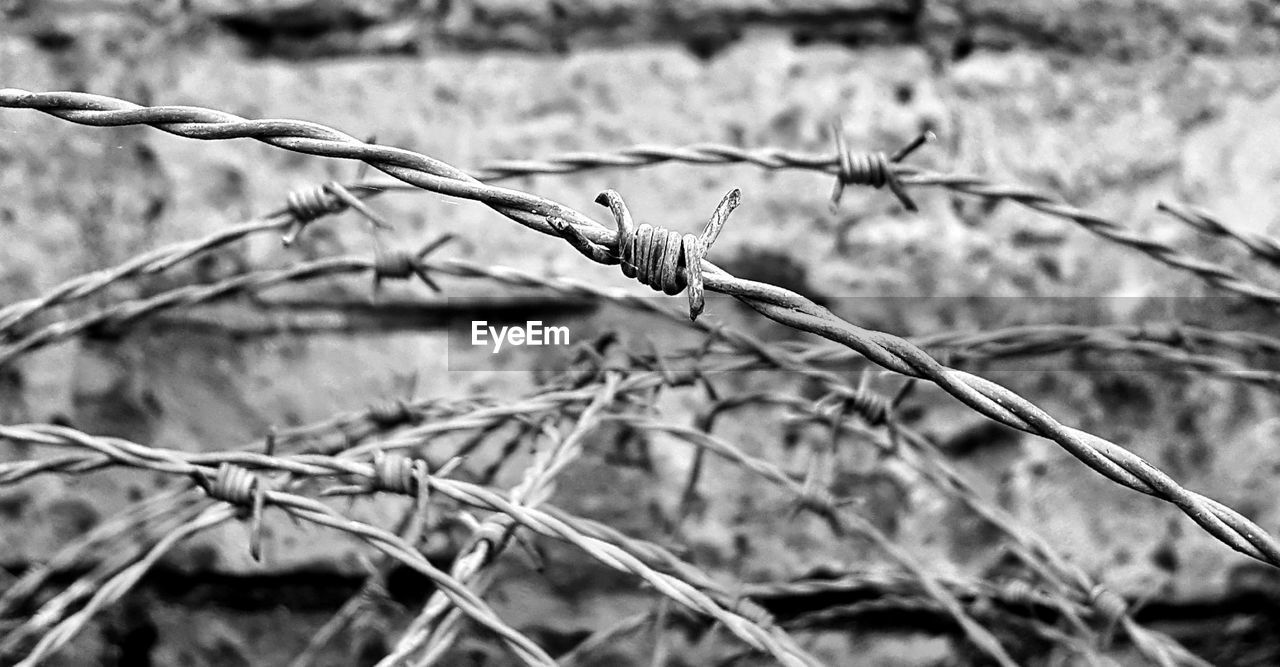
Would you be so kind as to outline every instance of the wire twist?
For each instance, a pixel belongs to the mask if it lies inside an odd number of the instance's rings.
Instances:
[[[383,429],[391,428],[403,424],[414,423],[418,421],[419,417],[404,399],[393,399],[370,405],[367,410],[367,418],[376,426]]]
[[[1181,203],[1161,201],[1157,203],[1157,209],[1186,223],[1201,233],[1235,240],[1253,254],[1274,266],[1280,266],[1280,239],[1235,228],[1223,222],[1208,211],[1201,208]]]
[[[1099,583],[1093,587],[1089,595],[1090,603],[1108,628],[1114,627],[1120,619],[1124,618],[1128,612],[1128,604],[1122,596]]]
[[[1280,543],[1256,523],[1221,503],[1187,489],[1142,458],[1116,444],[1064,424],[1011,390],[978,376],[944,366],[912,343],[887,333],[858,327],[794,292],[772,285],[737,278],[703,259],[705,288],[732,295],[770,319],[841,343],[888,370],[928,380],[973,409],[1007,426],[1051,439],[1088,466],[1115,482],[1174,504],[1199,525],[1229,547],[1272,565],[1280,565]],[[248,120],[228,113],[195,107],[144,107],[106,96],[64,92],[36,93],[15,89],[0,89],[0,106],[37,109],[72,122],[94,126],[150,125],[171,134],[208,140],[250,137],[295,152],[361,160],[406,183],[447,195],[481,201],[516,222],[544,233],[559,232],[547,222],[553,216],[564,220],[602,250],[616,244],[618,234],[565,205],[528,193],[484,184],[451,165],[411,151],[365,143],[349,135],[316,123],[282,120]],[[1213,284],[1273,304],[1280,304],[1280,294],[1246,282],[1222,268],[1172,252],[1128,231],[1114,221],[1065,205],[1050,196],[1020,188],[1007,188],[965,175],[939,175],[899,166],[906,183],[930,183],[981,196],[1007,198],[1049,214],[1071,218],[1107,239],[1152,252],[1161,261],[1195,272]]]
[[[900,161],[936,136],[931,132],[925,132],[890,156],[882,152],[851,153],[844,137],[842,122],[836,119],[832,127],[836,145],[837,167],[836,181],[832,192],[830,204],[833,211],[837,209],[846,185],[863,185],[879,189],[887,185],[907,210],[915,212],[919,209],[907,193],[903,184],[892,165]]]
[[[286,210],[292,217],[292,223],[282,237],[282,243],[287,247],[292,245],[308,224],[322,217],[344,211],[352,207],[370,222],[372,229],[392,229],[391,225],[366,205],[354,194],[342,184],[336,181],[331,181],[320,185],[309,186],[292,191],[286,197]]]
[[[305,186],[289,193],[286,198],[286,208],[298,225],[304,225],[324,216],[345,210],[348,205],[331,192],[332,183]]]
[[[387,250],[379,248],[375,255],[373,267],[373,281],[375,294],[379,293],[383,280],[409,280],[416,276],[433,291],[439,293],[441,289],[428,273],[424,260],[432,253],[453,240],[454,234],[444,234],[426,244],[415,252],[401,249]]]
[[[703,310],[705,304],[702,262],[732,212],[740,203],[740,191],[736,188],[727,193],[716,208],[701,235],[683,234],[647,224],[636,225],[621,196],[613,190],[602,191],[595,202],[610,208],[617,225],[617,232],[614,246],[607,250],[592,243],[576,228],[561,218],[553,216],[548,218],[548,223],[577,249],[592,260],[604,264],[621,264],[624,275],[667,295],[676,295],[687,288],[688,292],[690,319],[696,320]]]
[[[243,467],[227,462],[222,462],[211,480],[198,472],[195,476],[196,481],[212,499],[222,501],[237,507],[248,507],[250,511],[250,553],[255,561],[261,561],[261,551],[263,523],[262,519],[265,503],[266,489],[258,475]]]

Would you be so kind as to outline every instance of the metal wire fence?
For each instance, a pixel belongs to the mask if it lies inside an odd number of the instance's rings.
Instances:
[[[737,190],[726,195],[700,236],[635,224],[621,195],[607,191],[598,199],[614,216],[614,229],[555,201],[490,183],[509,177],[680,162],[708,165],[746,162],[763,168],[819,171],[837,177],[833,206],[846,185],[887,187],[911,210],[911,188],[937,187],[1018,204],[1076,222],[1091,232],[1238,295],[1275,307],[1280,293],[1048,194],[970,176],[935,173],[901,163],[926,137],[891,155],[851,153],[838,132],[836,154],[813,155],[708,144],[679,147],[650,146],[495,163],[467,172],[422,154],[366,142],[312,122],[247,119],[195,107],[143,107],[107,96],[4,90],[0,106],[39,110],[72,122],[95,126],[148,125],[178,136],[210,140],[250,137],[290,151],[362,161],[398,180],[333,183],[291,194],[281,210],[199,239],[152,250],[122,264],[74,278],[43,294],[0,307],[0,367],[17,363],[34,350],[95,331],[122,331],[141,321],[276,287],[358,275],[380,280],[416,278],[439,291],[438,279],[473,280],[614,304],[687,326],[705,340],[697,349],[611,354],[585,346],[575,366],[524,397],[393,401],[265,435],[262,441],[234,446],[209,442],[196,454],[45,424],[0,425],[0,439],[60,453],[0,463],[0,487],[47,475],[83,475],[116,468],[144,469],[185,481],[181,488],[142,499],[4,586],[0,599],[0,653],[25,666],[45,662],[88,626],[99,612],[124,598],[177,544],[236,518],[250,522],[250,553],[258,556],[268,510],[352,535],[381,555],[364,587],[317,635],[293,664],[313,664],[342,628],[369,611],[389,566],[397,563],[423,574],[435,587],[380,665],[441,663],[464,631],[493,637],[523,664],[572,664],[611,640],[680,623],[722,628],[745,649],[788,665],[821,665],[807,638],[889,609],[934,614],[976,653],[975,662],[1014,665],[1025,659],[1027,636],[1090,664],[1109,664],[1111,648],[1122,639],[1153,664],[1206,665],[1172,638],[1138,623],[1126,598],[1101,584],[970,482],[934,444],[896,415],[911,386],[890,397],[832,367],[863,358],[895,374],[931,383],[993,421],[1049,439],[1114,483],[1171,503],[1223,544],[1258,561],[1280,567],[1280,544],[1261,527],[1226,505],[1185,488],[1147,461],[1115,443],[1069,426],[1002,385],[952,366],[982,360],[1080,350],[1159,359],[1173,369],[1276,389],[1280,375],[1249,360],[1280,353],[1280,340],[1265,334],[1215,330],[1174,321],[1158,326],[1021,326],[975,333],[944,332],[910,340],[856,326],[790,289],[735,277],[706,258],[740,199]],[[684,445],[697,452],[681,506],[687,516],[710,456],[781,492],[793,506],[821,518],[833,542],[853,539],[872,544],[896,570],[846,573],[837,579],[740,583],[705,572],[686,555],[551,504],[559,478],[588,454],[593,434],[609,425]],[[387,225],[363,200],[406,187],[482,202],[520,225],[563,239],[594,263],[620,264],[625,275],[667,295],[687,294],[687,312],[633,291],[440,255],[447,239],[434,239],[415,253],[379,249],[375,257],[329,257],[164,289],[151,295],[78,308],[91,296],[108,301],[112,286],[163,272],[256,234],[281,233],[287,245],[319,219],[354,207],[377,228]],[[483,597],[494,580],[492,566],[525,533],[558,540],[645,586],[664,602],[555,656],[497,613]],[[944,572],[899,543],[829,484],[837,441],[861,441],[935,493],[992,525],[1024,570],[1012,580],[968,579]],[[825,434],[810,441],[805,471],[794,471],[716,433],[717,420],[734,410],[779,410],[779,424],[815,428]],[[827,340],[770,343],[743,329],[700,319],[704,289],[731,295],[768,318]],[[519,484],[507,490],[492,488],[493,469],[474,482],[452,475],[469,455],[503,440],[536,451]],[[321,498],[384,493],[415,498],[396,531],[353,519]],[[787,371],[819,387],[818,400],[776,391],[721,392],[712,376],[763,369]],[[1260,261],[1275,262],[1276,240],[1235,230],[1203,210],[1163,203],[1161,208],[1203,234],[1234,239]],[[445,572],[425,557],[417,544],[444,514],[469,525],[473,537]],[[645,406],[655,392],[698,390],[708,397],[692,425],[665,419]],[[818,598],[805,613],[779,617],[776,599]],[[52,598],[40,598],[61,572],[82,572]],[[426,445],[447,434],[463,440],[447,454]]]

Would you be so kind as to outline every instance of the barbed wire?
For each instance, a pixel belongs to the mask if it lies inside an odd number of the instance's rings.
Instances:
[[[667,314],[675,314],[675,311],[670,310],[665,307],[654,307],[654,301],[650,298],[635,297],[635,294],[626,293],[628,300],[636,302],[644,306],[646,310],[651,310],[657,312],[667,312]],[[478,275],[482,273],[494,274],[494,271],[477,271],[475,266],[462,266],[462,273],[474,273]],[[747,338],[745,346],[759,351],[760,343]],[[537,281],[526,275],[520,279],[527,284]],[[380,411],[370,411],[369,419],[380,419],[382,418],[371,413]],[[726,329],[720,328],[716,332],[722,335],[726,334]],[[771,355],[775,358],[778,356],[776,352],[766,352],[765,356]],[[403,412],[406,406],[397,406],[397,410]],[[672,319],[683,319],[676,315]],[[508,274],[507,277],[512,279],[512,275]],[[581,288],[581,284],[576,286]],[[444,272],[449,274],[449,271]]]
[[[1184,324],[1160,323],[1153,325],[1084,326],[1068,325],[1017,326],[980,332],[949,332],[913,338],[914,343],[961,361],[1054,353],[1074,349],[1131,353],[1153,358],[1179,368],[1273,389],[1280,385],[1280,372],[1248,367],[1221,357],[1177,350],[1189,344],[1225,348],[1244,354],[1280,354],[1280,339],[1252,332],[1222,332]],[[328,258],[301,263],[285,269],[247,272],[211,284],[183,286],[140,299],[125,301],[76,318],[51,323],[0,349],[0,365],[8,364],[21,355],[101,327],[121,327],[167,310],[182,308],[242,294],[255,294],[282,284],[367,272],[377,273],[389,254],[380,259],[351,256]],[[609,288],[566,277],[546,277],[509,267],[487,266],[461,259],[420,260],[415,272],[494,280],[513,285],[542,288],[567,296],[601,298],[680,322],[689,320],[659,301],[622,288]],[[763,360],[775,367],[811,373],[830,383],[835,376],[818,368],[823,363],[853,361],[858,355],[849,349],[803,344],[793,351],[784,346],[765,346],[758,338],[734,328],[693,321],[695,328],[744,350],[751,358]],[[381,420],[422,418],[392,402],[369,414],[370,419]],[[681,353],[667,353],[668,359],[680,359]]]
[[[599,537],[582,532],[564,513],[553,514],[531,507],[517,506],[493,491],[455,479],[427,476],[431,491],[462,503],[503,514],[537,533],[567,541],[608,566],[637,575],[661,593],[686,606],[715,618],[749,645],[769,653],[788,665],[818,664],[777,628],[766,628],[715,601],[712,597],[678,577],[656,570],[645,562],[644,551],[652,552],[656,545],[637,554],[607,540],[610,531],[585,528]],[[305,454],[283,457],[247,452],[216,452],[200,454],[148,447],[117,438],[96,437],[65,427],[37,424],[17,426],[0,426],[0,437],[33,444],[82,447],[106,456],[118,464],[187,477],[216,477],[214,466],[275,471],[302,476],[350,476],[384,490],[400,491],[377,486],[382,478],[375,465],[345,458]],[[264,490],[266,505],[274,504],[306,520],[348,531],[388,553],[400,553],[400,541],[394,534],[340,517],[331,508],[310,499],[274,490]],[[490,613],[468,601],[475,595],[447,574],[421,562],[402,560],[451,591],[459,590],[469,616],[506,638],[514,632]],[[245,504],[253,501],[253,491],[242,484],[235,496],[218,498]],[[455,606],[459,597],[451,596]]]
[[[536,507],[548,499],[555,489],[555,477],[583,453],[582,440],[599,422],[601,412],[616,398],[619,376],[611,372],[597,395],[579,416],[571,431],[562,437],[554,435],[550,448],[536,454],[521,483],[512,489],[509,498],[512,503],[527,507]],[[385,666],[395,665],[422,651],[421,663],[430,664],[452,644],[460,617],[450,609],[447,598],[434,593],[402,635],[396,646],[379,664]],[[502,550],[510,532],[510,520],[503,515],[496,515],[480,525],[475,532],[476,538],[471,547],[455,559],[450,571],[452,576],[481,593],[485,588],[478,579],[487,566]]]
[[[1157,203],[1157,210],[1168,214],[1172,217],[1187,224],[1197,231],[1205,234],[1234,240],[1248,250],[1251,254],[1275,267],[1280,265],[1280,241],[1267,235],[1241,230],[1229,225],[1213,214],[1205,209],[1178,202],[1166,202],[1162,201]]]
[[[686,573],[688,572],[682,572],[682,578],[683,576],[686,581],[699,581],[695,579],[690,579],[689,574]],[[600,526],[600,529],[605,530],[610,530],[605,526]],[[670,557],[668,556],[668,562],[676,558]],[[635,549],[634,545],[632,545],[632,549]],[[473,427],[477,424],[472,424]],[[580,525],[580,530],[582,526]],[[700,585],[704,585],[706,584],[702,584]],[[585,534],[585,529],[584,532]]]
[[[958,500],[967,508],[988,522],[1012,541],[1015,554],[1037,574],[1060,592],[1046,604],[1054,607],[1085,637],[1092,637],[1076,610],[1082,608],[1101,615],[1110,625],[1122,620],[1127,632],[1143,654],[1156,665],[1200,664],[1197,659],[1166,635],[1155,633],[1133,623],[1124,605],[1116,606],[1117,596],[1092,581],[1090,577],[1060,554],[1041,537],[1000,507],[989,501],[956,470],[927,438],[897,420],[893,413],[879,406],[888,404],[889,399],[863,400],[862,404],[873,406],[870,412],[837,415],[835,420],[817,403],[794,396],[773,392],[764,392],[717,402],[710,414],[717,415],[726,410],[767,403],[781,406],[865,439],[886,453],[906,463],[939,491]],[[1083,645],[1087,657],[1094,660],[1099,658],[1091,645]],[[714,422],[708,418],[702,424],[708,431]],[[887,427],[887,436],[875,427]],[[858,417],[872,429],[855,422]]]
[[[17,663],[16,667],[36,667],[79,633],[88,622],[99,610],[116,601],[135,585],[156,562],[175,545],[192,536],[234,518],[237,512],[233,506],[222,505],[207,508],[196,518],[185,522],[178,528],[168,533],[141,558],[134,560],[125,568],[113,576],[93,592],[92,598],[79,610],[67,617],[41,636],[37,644],[23,660]]]
[[[1280,543],[1255,523],[1223,504],[1186,489],[1140,457],[1110,441],[1064,425],[1013,391],[983,378],[943,366],[918,347],[896,336],[856,327],[803,296],[777,286],[736,278],[703,258],[701,270],[706,288],[736,297],[770,319],[842,343],[889,370],[929,380],[970,407],[1003,424],[1053,440],[1090,467],[1119,484],[1175,504],[1197,524],[1236,551],[1280,567]],[[483,184],[462,171],[436,159],[407,150],[374,145],[320,124],[285,120],[248,120],[228,113],[195,107],[142,107],[117,98],[79,93],[33,93],[14,88],[0,90],[0,106],[35,109],[78,124],[105,126],[145,124],[178,136],[209,140],[251,138],[292,151],[329,157],[361,160],[397,179],[442,194],[479,201],[517,222],[542,233],[581,237],[599,252],[619,256],[621,235],[571,208],[529,193]],[[1109,239],[1146,250],[1162,260],[1195,271],[1212,282],[1266,300],[1272,298],[1272,292],[1240,281],[1235,275],[1135,235],[1113,221],[1058,202],[1042,193],[1020,188],[995,187],[981,179],[959,175],[933,176],[902,166],[922,180],[979,195],[1004,197],[1045,212],[1070,218]]]
[[[289,221],[288,215],[275,215],[232,227],[195,241],[184,241],[141,254],[117,266],[82,275],[62,283],[39,297],[16,302],[0,308],[0,338],[12,335],[19,325],[41,310],[86,298],[117,282],[138,276],[157,274],[191,258],[259,232],[282,229]]]
[[[970,617],[959,603],[933,579],[933,575],[922,566],[904,549],[897,545],[874,524],[857,514],[842,510],[833,498],[810,496],[811,489],[769,461],[752,456],[719,438],[696,428],[664,423],[641,417],[613,415],[609,419],[624,422],[635,428],[673,435],[695,446],[711,452],[788,491],[830,521],[837,535],[852,529],[872,542],[884,553],[918,579],[924,589],[939,602],[955,620],[971,643],[993,660],[1002,665],[1016,664],[993,635]]]
[[[1190,497],[1184,497],[1182,501],[1187,502],[1187,498],[1189,498],[1189,504],[1194,504],[1201,503],[1203,507],[1201,508],[1207,508],[1207,511],[1211,513],[1219,513],[1220,511],[1226,509],[1219,506],[1215,507],[1217,503],[1213,503],[1210,499],[1204,498],[1198,498],[1193,496],[1195,495],[1190,495]],[[907,365],[912,364],[916,364],[924,366],[928,366],[928,364],[923,364],[916,358],[911,358],[910,355],[899,356],[901,364]],[[714,265],[709,265],[708,261],[708,266],[710,266],[709,277],[708,283],[708,287],[714,288],[714,282],[718,281],[717,275],[717,271],[720,271],[716,268],[714,268]],[[585,246],[591,248],[602,247],[606,248],[610,247],[605,243],[601,243],[589,237],[588,234],[582,233],[582,230],[579,230],[579,234],[581,234],[581,238],[583,238],[590,243],[596,243],[596,246]],[[976,387],[974,387],[975,392],[981,394],[984,392],[990,393],[988,392],[992,388],[988,385],[981,383],[983,382],[978,382]],[[1014,419],[1021,419],[1025,420],[1025,415],[1018,414],[1018,412],[1011,411],[1008,413],[1016,418]],[[758,298],[764,298],[759,293],[755,293],[751,293],[751,289],[748,289],[746,296]],[[764,301],[764,309],[767,310],[772,306],[777,306],[782,304],[780,303],[769,303],[768,301]],[[1226,514],[1225,518],[1221,516],[1216,517],[1223,521],[1230,526],[1230,516]],[[1036,422],[1031,421],[1027,421],[1028,426],[1032,426],[1032,428],[1036,428],[1036,426],[1041,426],[1042,429],[1044,424],[1036,424]],[[824,318],[820,315],[824,311],[817,311],[818,315],[809,314],[809,312],[805,312],[805,315],[811,315],[817,318],[819,320]],[[1162,492],[1169,493],[1176,495],[1176,489],[1156,489],[1158,490],[1162,490]],[[1143,480],[1141,477],[1136,474],[1134,474],[1136,478],[1140,481],[1144,481],[1148,486],[1151,486],[1151,481],[1147,480]],[[604,253],[596,252],[596,256],[603,257],[609,257],[608,253]],[[1186,511],[1195,518],[1198,516],[1192,514],[1188,509],[1188,507],[1183,506],[1183,510]],[[886,350],[891,353],[893,353],[892,346],[884,347],[883,345],[885,351]],[[865,332],[865,330],[859,330],[859,332],[863,333],[878,334],[875,332]],[[733,280],[737,280],[729,278],[727,284],[732,284]],[[956,390],[948,389],[948,393],[949,392],[956,394]],[[1041,419],[1041,416],[1032,414],[1034,415],[1031,415],[1037,419]],[[1094,447],[1098,448],[1097,443],[1093,442],[1088,444],[1093,444],[1093,448]],[[1174,498],[1176,499],[1171,499],[1171,503],[1172,502],[1178,503],[1178,499]],[[550,223],[553,229],[556,229],[556,224]],[[808,310],[808,306],[804,306],[803,309],[796,309],[799,310]],[[839,337],[833,337],[833,335],[828,335],[829,338],[837,339]],[[946,379],[945,376],[946,371],[942,372],[943,379]],[[1053,427],[1053,424],[1049,424],[1046,421],[1046,424],[1050,425],[1050,431]],[[1111,453],[1105,451],[1105,448],[1099,448],[1105,453]],[[938,382],[938,380],[933,378],[927,378],[935,381],[933,382]],[[1236,546],[1235,544],[1230,544],[1237,549],[1241,548]],[[791,362],[795,362],[794,358],[791,358],[791,360],[786,360]],[[769,291],[769,289],[765,289],[764,293],[767,294]],[[781,298],[777,301],[785,301],[785,298]],[[1065,433],[1071,436],[1070,430]],[[817,332],[821,334],[826,335],[828,334],[821,332]],[[772,294],[773,297],[777,297],[777,294]],[[965,396],[960,396],[961,399],[965,399]],[[755,288],[757,292],[759,292],[759,288]],[[769,312],[765,312],[765,315],[769,315]],[[1085,442],[1088,442],[1088,438],[1085,438]],[[1107,474],[1107,472],[1103,470],[1103,474]],[[957,371],[952,371],[952,373],[957,373]],[[964,379],[962,374],[960,379]],[[963,394],[963,389],[959,391]],[[971,401],[969,405],[974,405]],[[1076,456],[1080,457],[1080,454],[1076,454]],[[1143,493],[1148,493],[1145,489]],[[568,229],[577,229],[575,228],[565,228]],[[968,398],[974,398],[972,395]],[[873,341],[874,344],[879,342]],[[836,318],[832,316],[832,320]],[[837,329],[841,327],[837,325]],[[815,328],[819,328],[819,326],[815,326]],[[1105,443],[1105,439],[1101,442]],[[1274,556],[1270,556],[1270,558],[1274,558]],[[574,224],[572,223],[565,223],[568,224]],[[777,291],[780,292],[786,292],[784,291]],[[505,210],[504,213],[508,213]],[[778,352],[775,349],[774,352]],[[970,379],[969,382],[973,382]],[[407,412],[406,410],[401,412]],[[1029,430],[1028,428],[1023,430]],[[1068,451],[1071,451],[1070,447]],[[1245,538],[1249,538],[1246,535]],[[1265,550],[1264,548],[1259,550]],[[478,196],[474,198],[479,198]],[[741,283],[746,283],[745,281]],[[887,356],[883,358],[888,358]],[[947,388],[946,386],[942,388]],[[1142,488],[1138,490],[1143,490]],[[1169,497],[1165,499],[1170,499]],[[1234,525],[1230,527],[1235,527]],[[983,397],[990,398],[985,396]],[[1262,536],[1265,538],[1265,535]],[[959,394],[956,395],[959,396]],[[1025,408],[1022,409],[1025,410]],[[1060,442],[1061,445],[1061,439]],[[1212,534],[1212,528],[1211,531]],[[1107,444],[1111,443],[1106,443]]]
[[[1273,307],[1280,305],[1280,291],[1249,281],[1225,266],[1192,256],[1154,238],[1141,234],[1106,216],[1067,204],[1054,194],[1022,186],[997,183],[976,175],[950,174],[894,163],[890,168],[903,185],[934,186],[990,199],[1009,200],[1042,213],[1070,221],[1107,240],[1138,251],[1168,266],[1189,272],[1214,286],[1261,302]],[[541,159],[502,160],[488,163],[469,172],[472,177],[485,181],[540,174],[565,174],[604,168],[650,166],[670,162],[704,165],[749,164],[770,170],[795,169],[814,171],[841,177],[844,165],[852,153],[840,142],[834,154],[803,153],[776,148],[747,148],[715,143],[700,143],[684,146],[640,145],[607,151],[562,153]],[[1258,235],[1247,235],[1229,228],[1205,211],[1163,204],[1173,214],[1202,231],[1238,239],[1256,254],[1275,262],[1276,240]],[[399,184],[371,182],[360,185],[378,189],[399,189]]]

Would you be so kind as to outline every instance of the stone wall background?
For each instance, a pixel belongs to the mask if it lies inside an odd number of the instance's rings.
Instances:
[[[1155,213],[1157,198],[1190,200],[1256,232],[1280,233],[1280,3],[1253,1],[1046,2],[704,1],[243,2],[10,2],[0,29],[0,84],[32,90],[82,89],[145,103],[203,105],[247,116],[306,118],[470,167],[490,160],[651,143],[676,145],[704,141],[829,151],[828,122],[840,115],[853,146],[892,147],[927,127],[943,138],[913,159],[926,165],[1054,189],[1076,205],[1111,213],[1136,228],[1229,263],[1240,256]],[[782,279],[863,325],[905,334],[991,326],[995,313],[960,311],[948,323],[890,309],[859,310],[841,297],[877,295],[1130,296],[1209,293],[1198,283],[1069,225],[1016,207],[921,190],[921,214],[904,216],[885,192],[850,190],[838,214],[826,210],[830,180],[812,174],[674,165],[512,181],[588,212],[599,189],[618,188],[642,219],[697,226],[729,187],[742,187],[745,202],[714,250],[716,261],[742,275]],[[313,336],[250,343],[158,333],[68,343],[30,356],[0,387],[0,414],[6,422],[65,420],[83,430],[184,449],[221,448],[252,442],[273,425],[306,422],[402,393],[415,375],[418,396],[463,396],[478,391],[519,393],[533,382],[525,374],[447,371],[441,330]],[[87,129],[35,113],[0,112],[0,299],[26,298],[73,276],[277,207],[291,188],[352,174],[353,166],[297,156],[249,142],[196,143],[143,128]],[[1171,507],[1110,484],[1049,443],[996,430],[936,392],[923,391],[918,426],[944,444],[957,443],[956,463],[1008,508],[1113,589],[1146,604],[1144,621],[1178,636],[1219,664],[1265,664],[1280,648],[1262,641],[1261,662],[1222,648],[1222,636],[1280,619],[1280,577],[1214,541]],[[114,611],[64,655],[67,664],[142,664],[281,664],[358,585],[361,569],[351,542],[273,523],[265,567],[249,560],[238,524],[178,552],[125,609]],[[1222,382],[1156,373],[1051,374],[1007,372],[992,375],[1064,420],[1135,450],[1191,488],[1241,509],[1269,530],[1280,531],[1274,396]],[[17,572],[159,485],[149,474],[42,479],[0,491],[0,565]],[[615,270],[586,264],[562,243],[516,228],[481,207],[429,196],[388,196],[377,201],[405,243],[445,230],[464,237],[456,253],[489,262],[628,286]],[[761,578],[877,563],[875,550],[820,540],[814,526],[789,527],[786,515],[745,524],[737,516],[754,491],[726,472],[709,493],[721,504],[697,526],[698,549],[724,561],[745,557]],[[559,566],[534,574],[515,557],[494,597],[507,619],[544,626],[547,641],[574,636],[637,610],[618,603],[612,575],[561,549]],[[966,573],[989,572],[1000,555],[951,506],[912,500],[909,489],[865,484],[868,501],[912,551]],[[688,460],[655,442],[662,454],[658,479],[589,467],[561,487],[556,502],[642,534],[654,528],[635,508],[669,511]],[[857,649],[871,664],[950,664],[952,646],[911,629],[830,648],[835,657]],[[301,253],[369,252],[368,235],[349,217],[308,231]],[[195,269],[205,278],[297,257],[263,239]],[[727,432],[765,451],[778,449],[764,425],[745,421]],[[332,659],[346,665],[387,639],[376,627]],[[337,284],[328,293],[361,300],[368,285]],[[459,282],[449,294],[491,295],[480,285]],[[356,511],[377,518],[390,508],[372,503]],[[722,316],[753,323],[726,303]],[[622,646],[618,661],[643,654]]]

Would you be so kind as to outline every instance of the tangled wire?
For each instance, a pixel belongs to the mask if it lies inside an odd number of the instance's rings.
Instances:
[[[481,202],[530,229],[564,238],[583,255],[600,264],[620,264],[624,275],[672,296],[686,290],[691,321],[704,310],[704,288],[733,296],[771,319],[829,339],[891,371],[931,382],[996,422],[1050,439],[1112,481],[1174,504],[1216,538],[1248,556],[1280,567],[1280,544],[1257,525],[1225,505],[1185,489],[1148,462],[1112,442],[1065,425],[1010,390],[977,376],[943,365],[910,341],[848,323],[805,297],[777,286],[737,278],[707,260],[707,254],[741,197],[736,189],[723,198],[700,236],[644,224],[636,226],[620,194],[607,190],[596,200],[612,211],[614,230],[566,206],[532,194],[487,184],[478,179],[539,172],[539,164],[556,173],[606,162],[582,154],[542,163],[532,161],[500,163],[472,175],[428,156],[366,142],[319,124],[285,120],[248,120],[223,112],[193,107],[142,107],[115,98],[77,93],[38,93],[0,89],[0,106],[36,109],[79,124],[102,126],[145,124],[179,136],[201,139],[253,138],[295,152],[359,160],[413,187]],[[641,576],[661,592],[717,619],[752,647],[769,652],[785,664],[813,664],[814,660],[761,617],[746,614],[682,582],[701,576],[689,570],[670,580],[627,549],[640,549],[669,568],[679,568],[659,552],[632,542],[621,548],[604,527],[569,526],[556,513],[538,510],[553,472],[512,500],[428,474],[425,463],[382,455],[395,441],[380,443],[377,449],[351,447],[340,457],[284,459],[270,455],[193,458],[63,430],[0,427],[0,437],[33,442],[55,442],[93,449],[97,456],[53,459],[38,465],[0,466],[0,483],[51,470],[80,472],[120,463],[191,476],[212,498],[259,516],[269,504],[321,524],[338,525],[328,508],[269,483],[246,466],[289,475],[347,475],[364,479],[359,492],[384,491],[417,496],[423,508],[428,488],[498,512],[535,531],[554,535],[598,552],[600,559]],[[417,276],[434,288],[429,270],[464,275],[486,274],[486,269],[455,260],[436,263],[426,257],[442,240],[415,255],[386,253],[374,260],[336,258],[273,273],[249,274],[215,285],[180,288],[116,310],[58,323],[29,334],[16,328],[41,308],[85,297],[121,278],[158,270],[202,250],[263,229],[288,230],[287,240],[311,220],[347,207],[362,208],[358,198],[341,185],[328,185],[305,196],[292,197],[286,210],[274,218],[69,282],[51,294],[0,309],[0,334],[16,334],[17,341],[0,349],[0,365],[31,349],[102,324],[122,324],[172,306],[313,276],[371,271],[376,279]],[[715,146],[634,149],[612,159],[639,165],[674,159],[693,161],[752,161],[767,167],[792,166],[830,171],[839,176],[833,202],[847,183],[889,187],[910,210],[915,208],[903,185],[932,183],[987,196],[1007,197],[1047,212],[1071,217],[1097,233],[1200,275],[1213,283],[1270,303],[1280,298],[1214,266],[1149,242],[1110,221],[1025,190],[995,186],[969,178],[932,175],[897,163],[924,142],[923,137],[893,155],[853,156],[838,133],[836,158],[797,158],[781,152],[752,152]],[[449,643],[444,609],[455,608],[498,634],[526,663],[549,664],[549,655],[505,625],[461,582],[482,568],[493,546],[480,548],[451,575],[425,568],[388,535],[355,527],[355,533],[429,574],[451,606],[433,600],[398,653],[432,652]],[[922,589],[952,615],[972,641],[997,663],[1012,664],[998,642],[973,622],[941,583],[916,570]],[[865,392],[834,392],[833,404],[875,426],[892,425],[892,403]],[[704,435],[682,431],[681,436],[728,456],[803,497],[813,490],[765,463],[744,458]],[[1124,602],[1073,574],[1059,572],[1111,624],[1126,622]],[[1179,210],[1177,216],[1215,235],[1232,236],[1263,257],[1274,250],[1264,239],[1238,236],[1206,214]],[[727,338],[781,367],[798,367],[814,360],[731,332]],[[416,423],[420,415],[402,402],[368,414],[377,427]],[[564,439],[543,470],[556,471],[576,454],[572,437]],[[222,507],[193,519],[191,531],[201,530],[234,516]],[[94,599],[108,600],[142,572],[134,569]],[[932,472],[940,484],[974,496],[946,469]],[[507,269],[487,274],[515,283],[539,281]],[[44,636],[40,655],[68,638],[64,629]],[[560,280],[560,289],[604,293],[608,291]],[[640,423],[647,430],[670,432],[670,425]],[[1021,540],[1028,553],[1043,551],[1032,539]],[[372,467],[353,458],[375,453]],[[579,427],[597,418],[584,411]],[[257,529],[250,546],[258,554]],[[612,383],[605,394],[623,390]]]

